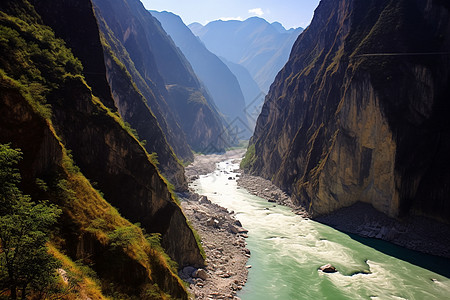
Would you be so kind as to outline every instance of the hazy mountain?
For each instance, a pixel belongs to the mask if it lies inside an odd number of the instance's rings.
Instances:
[[[215,54],[211,53],[197,37],[193,35],[191,31],[183,22],[180,17],[172,13],[151,11],[151,14],[160,21],[164,29],[170,36],[191,64],[199,79],[203,82],[210,93],[219,111],[224,115],[227,122],[231,127],[238,126],[240,130],[245,130],[245,132],[240,134],[240,138],[249,138],[254,131],[249,130],[245,113],[245,101],[238,80],[228,68]]]
[[[309,27],[300,36],[293,48],[289,61],[278,75],[270,90],[258,121],[246,159],[248,171],[271,180],[291,193],[295,202],[309,209],[312,214],[325,214],[360,201],[370,204],[378,210],[392,217],[404,217],[417,214],[448,222],[450,218],[450,160],[448,154],[450,150],[450,90],[449,81],[450,23],[448,2],[431,1],[388,0],[384,1],[322,0]]]
[[[267,92],[276,75],[288,60],[290,51],[294,42],[303,29],[301,28],[291,31],[286,30],[278,23],[271,24],[261,18],[253,17],[243,21],[234,20],[230,21],[213,21],[204,26],[197,23],[189,25],[190,28],[195,35],[199,36],[209,50],[217,55],[226,59],[231,62],[239,64],[247,68],[259,86],[262,91]]]
[[[245,114],[249,123],[250,128],[253,130],[255,126],[258,115],[259,116],[264,100],[266,94],[262,92],[258,85],[254,80],[247,69],[239,64],[233,63],[229,61],[224,58],[220,58],[228,67],[231,71],[235,75],[239,82],[245,99]]]

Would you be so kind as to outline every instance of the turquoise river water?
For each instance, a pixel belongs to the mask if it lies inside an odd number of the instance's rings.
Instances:
[[[414,264],[414,259],[422,264],[432,263],[433,257],[412,252],[378,240],[378,249],[394,247],[395,258],[357,241],[347,234],[311,220],[296,215],[287,207],[277,206],[249,193],[244,189],[238,189],[235,181],[227,178],[236,175],[231,171],[239,167],[229,161],[218,164],[215,172],[201,177],[192,184],[198,193],[208,197],[211,201],[237,213],[237,217],[249,232],[247,241],[251,254],[248,264],[252,265],[247,284],[238,295],[242,300],[291,299],[450,299],[450,279]],[[338,273],[328,274],[318,271],[318,267],[329,262],[337,268]],[[439,260],[441,268],[450,268],[450,260]],[[412,257],[413,263],[395,257]]]

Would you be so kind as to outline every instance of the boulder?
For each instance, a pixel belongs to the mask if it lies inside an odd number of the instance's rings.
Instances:
[[[327,265],[324,265],[319,268],[322,272],[327,273],[333,273],[337,272],[336,268],[330,264],[325,264]]]
[[[209,276],[208,275],[206,271],[207,270],[201,269],[196,270],[193,274],[194,279],[195,278],[199,278],[203,280],[207,280]]]

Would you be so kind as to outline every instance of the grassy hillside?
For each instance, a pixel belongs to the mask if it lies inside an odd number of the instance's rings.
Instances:
[[[90,91],[82,75],[83,66],[65,45],[64,41],[57,39],[50,28],[40,24],[39,17],[27,1],[3,1],[0,7],[0,80],[0,143],[10,143],[12,147],[21,149],[24,155],[19,167],[22,180],[20,188],[38,202],[45,198],[63,210],[57,224],[52,230],[48,250],[61,264],[58,274],[68,274],[60,277],[58,287],[44,292],[54,298],[75,299],[154,299],[187,298],[187,294],[176,273],[176,265],[168,258],[160,244],[160,236],[156,234],[147,234],[136,224],[132,224],[107,202],[100,191],[83,174],[74,162],[69,150],[65,146],[65,136],[60,136],[61,124],[55,123],[55,114],[61,112],[61,107],[54,109],[49,103],[48,98],[54,106],[72,105],[62,92],[70,87],[74,98],[87,97],[86,101],[75,105],[84,105],[93,118],[99,119],[110,130],[137,144],[139,143],[117,113],[113,113],[100,102]],[[0,290],[4,297],[10,294],[8,290]],[[147,154],[147,164],[152,165],[151,156]],[[35,288],[30,295],[41,292]],[[55,95],[60,97],[55,103]],[[146,153],[140,145],[141,152]]]

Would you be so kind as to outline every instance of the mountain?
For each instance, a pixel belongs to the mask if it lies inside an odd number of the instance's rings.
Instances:
[[[166,139],[165,132],[170,132],[167,127],[166,120],[162,116],[154,94],[142,88],[143,93],[136,89],[136,86],[123,68],[116,63],[117,59],[111,59],[112,48],[108,46],[109,52],[97,42],[99,37],[92,41],[86,40],[94,35],[86,33],[88,26],[81,28],[76,28],[78,19],[82,18],[83,9],[77,9],[62,2],[58,6],[58,10],[48,10],[48,2],[36,2],[35,5],[47,24],[55,28],[56,34],[68,41],[69,46],[81,60],[85,68],[86,80],[92,88],[95,95],[99,95],[105,105],[114,112],[118,110],[124,121],[129,123],[136,131],[141,140],[150,141],[145,144],[147,152],[157,154],[160,170],[178,190],[187,190],[187,184],[184,174],[184,169],[178,160]],[[178,133],[178,140],[171,133],[167,136],[180,158],[188,161],[194,159],[181,129],[176,127],[173,131]],[[56,14],[62,11],[70,17],[62,21],[58,18]],[[96,26],[97,21],[93,18],[91,26]],[[159,117],[160,123],[155,117],[154,110]],[[116,54],[122,53],[118,49],[114,49]],[[105,70],[104,54],[107,62]],[[159,103],[165,103],[163,99],[159,99]],[[115,76],[113,69],[120,74]],[[145,100],[141,94],[147,95]],[[154,109],[153,111],[149,108],[150,104]],[[106,72],[107,76],[100,76]],[[166,112],[171,110],[165,107]],[[144,83],[140,87],[146,87]],[[164,132],[160,127],[165,128]]]
[[[164,29],[170,36],[191,64],[199,79],[203,82],[210,93],[219,111],[225,116],[228,126],[237,127],[243,132],[239,135],[241,139],[247,139],[252,135],[253,131],[249,129],[245,112],[245,101],[238,81],[234,75],[228,68],[215,54],[211,53],[197,37],[193,35],[191,31],[183,22],[180,17],[172,13],[164,12],[150,11],[153,16],[161,23]]]
[[[149,107],[155,115],[170,144],[179,158],[185,161],[192,161],[193,157],[189,147],[196,151],[203,151],[208,148],[223,151],[228,141],[222,120],[209,94],[199,81],[188,61],[162,28],[160,24],[144,7],[139,0],[126,0],[113,2],[101,0],[94,0],[95,11],[100,23],[104,43],[111,49],[120,65],[129,73],[137,88],[146,99]]]
[[[258,120],[244,166],[251,173],[264,176],[291,193],[296,204],[304,206],[315,215],[325,214],[360,201],[370,203],[378,210],[392,217],[404,217],[410,215],[422,215],[446,222],[450,221],[450,202],[448,198],[450,191],[450,140],[449,69],[450,38],[449,5],[445,1],[339,0],[322,0],[308,29],[300,35],[293,48],[289,61],[276,77]]]
[[[110,85],[111,75],[117,77],[115,82],[133,83],[124,70],[112,72],[116,67],[105,66],[105,49],[91,1],[48,0],[44,1],[6,0],[0,2],[0,114],[0,143],[21,149],[23,158],[18,166],[22,181],[19,187],[37,203],[45,199],[62,210],[62,214],[52,231],[48,251],[59,260],[73,287],[55,298],[79,298],[104,299],[108,298],[137,299],[173,298],[188,299],[188,295],[178,276],[170,257],[181,266],[191,265],[202,266],[204,262],[198,243],[167,182],[158,171],[155,156],[147,152],[121,114],[125,111],[120,105],[136,105],[144,101],[136,95],[137,87],[129,88],[129,97],[137,97],[128,104],[123,99],[119,100]],[[156,138],[147,140],[164,146],[165,138],[154,116],[146,125]],[[140,105],[146,119],[150,113],[148,106]]]
[[[204,26],[197,23],[189,25],[193,33],[199,37],[209,50],[218,56],[222,57],[231,62],[239,64],[247,68],[263,92],[267,92],[276,75],[281,69],[289,58],[289,54],[293,44],[303,29],[299,28],[292,31],[287,31],[278,23],[271,24],[261,18],[253,17],[243,21],[222,21],[220,20],[211,22]]]
[[[228,61],[224,58],[220,58],[227,66],[231,72],[235,75],[238,80],[245,99],[245,110],[244,110],[249,126],[253,131],[255,127],[257,118],[259,116],[266,94],[263,93],[249,72],[246,68],[238,64]]]

